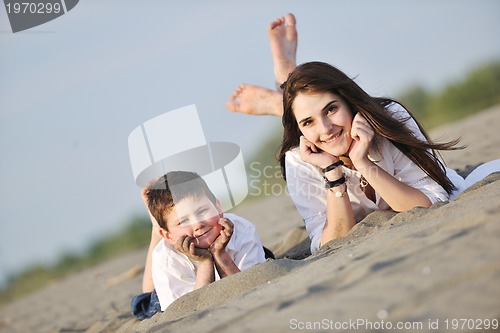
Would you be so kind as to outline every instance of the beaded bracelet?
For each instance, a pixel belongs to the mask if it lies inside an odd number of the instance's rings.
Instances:
[[[338,198],[344,197],[347,192],[347,187],[348,186],[344,185],[344,190],[342,191],[334,191],[333,188],[330,188],[329,191],[331,192]]]

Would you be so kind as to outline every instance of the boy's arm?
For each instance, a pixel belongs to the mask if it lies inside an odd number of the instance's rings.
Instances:
[[[234,229],[234,225],[229,219],[225,218],[221,218],[219,222],[222,227],[220,234],[211,246],[210,248],[216,268],[221,278],[240,272],[240,269],[236,265],[233,260],[225,250],[227,244],[231,238]]]
[[[194,238],[189,236],[183,236],[178,239],[176,245],[176,249],[187,256],[191,259],[197,261],[199,264],[196,274],[195,286],[194,289],[200,288],[215,281],[215,276],[214,265],[211,253],[207,249],[196,248],[193,242]]]
[[[200,261],[197,271],[196,276],[195,285],[194,289],[198,289],[215,281],[215,276],[214,265],[212,260],[206,260],[201,262]]]
[[[240,272],[240,270],[236,265],[233,260],[225,250],[218,251],[213,253],[214,261],[215,265],[220,277],[223,278],[230,275]]]
[[[159,226],[156,220],[152,215],[148,208],[147,195],[148,188],[144,188],[141,192],[141,196],[149,215],[152,224],[152,228],[150,244],[148,250],[144,271],[142,285],[142,289],[143,293],[152,292],[155,288],[152,276],[152,255],[153,251],[162,238],[159,232]]]
[[[144,271],[142,285],[142,289],[143,293],[152,292],[155,288],[152,276],[152,254],[155,248],[162,239],[160,234],[158,228],[153,225],[151,236],[150,244],[148,250]]]

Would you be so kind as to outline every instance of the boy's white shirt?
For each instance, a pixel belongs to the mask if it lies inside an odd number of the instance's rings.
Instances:
[[[319,249],[322,232],[326,219],[326,189],[323,184],[323,176],[319,168],[302,161],[298,147],[292,149],[286,153],[285,161],[287,184],[290,195],[305,223],[306,229],[311,240],[311,252],[315,253]],[[448,200],[450,197],[440,185],[428,176],[422,170],[387,139],[381,138],[380,144],[377,150],[369,149],[369,158],[382,169],[402,182],[423,192],[432,203]],[[357,171],[342,167],[347,179],[347,190],[357,222],[361,220],[373,211],[390,209],[389,205],[376,193],[376,203],[366,197],[360,187],[360,178],[361,174]],[[385,108],[397,119],[406,119],[410,115],[400,104],[392,103]],[[465,188],[464,179],[451,169],[446,168],[447,175],[457,188],[459,193]],[[410,118],[405,124],[420,140],[426,140],[414,120]],[[457,194],[453,193],[452,198]]]
[[[152,253],[152,277],[162,310],[163,311],[174,301],[185,294],[194,290],[196,274],[197,263],[192,261],[185,255],[179,252],[171,245],[162,238]],[[253,224],[247,220],[234,214],[227,213],[223,216],[227,218],[234,224],[234,230],[231,238],[226,247],[227,252],[233,260],[236,266],[242,271],[258,263],[266,261],[261,240],[257,233]],[[216,280],[220,279],[216,269],[215,271]]]

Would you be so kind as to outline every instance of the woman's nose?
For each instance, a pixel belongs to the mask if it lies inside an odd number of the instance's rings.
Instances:
[[[331,128],[333,127],[331,120],[326,117],[323,117],[320,123],[321,129],[320,127],[321,134],[328,134],[331,132]]]

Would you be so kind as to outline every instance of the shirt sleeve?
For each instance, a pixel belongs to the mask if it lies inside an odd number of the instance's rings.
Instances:
[[[160,303],[162,312],[173,302],[180,297],[194,290],[196,275],[194,265],[186,258],[178,257],[184,255],[176,253],[161,241],[155,249],[152,255],[152,276],[155,287]]]
[[[242,271],[251,267],[259,263],[265,262],[265,256],[261,240],[253,224],[247,220],[234,214],[224,214],[228,219],[232,221],[235,227],[233,234],[230,241],[226,247],[236,266]]]
[[[408,185],[421,191],[428,197],[432,204],[438,201],[445,201],[449,199],[449,196],[442,186],[437,183],[405,155],[391,144],[390,148],[394,153],[394,174],[397,179]],[[410,129],[417,139],[425,142],[427,141],[414,119],[401,104],[394,102],[387,106],[387,110],[391,113],[394,118],[404,122],[405,126]],[[452,170],[445,168],[446,173],[455,184],[460,183],[461,180],[457,174]]]
[[[387,145],[393,157],[394,173],[394,177],[400,181],[420,191],[426,195],[433,204],[439,201],[443,202],[449,199],[449,196],[442,186],[430,177],[417,165],[391,143],[387,140],[384,140],[384,145]]]
[[[325,210],[326,204],[326,193],[321,176],[317,168],[301,160],[298,149],[294,148],[285,154],[285,163],[287,186],[290,196],[303,220],[307,231],[311,240],[311,253],[315,252],[319,249],[321,241],[321,237],[326,219],[326,214]]]

